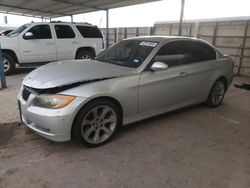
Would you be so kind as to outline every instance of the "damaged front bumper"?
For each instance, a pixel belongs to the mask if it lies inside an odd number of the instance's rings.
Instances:
[[[74,119],[77,113],[80,109],[88,100],[87,98],[77,97],[68,105],[66,107],[59,109],[50,109],[33,106],[33,102],[37,94],[35,93],[31,93],[26,101],[22,95],[23,93],[23,87],[22,87],[18,96],[18,100],[21,118],[24,124],[38,134],[48,139],[59,142],[67,141],[71,140],[71,130]]]

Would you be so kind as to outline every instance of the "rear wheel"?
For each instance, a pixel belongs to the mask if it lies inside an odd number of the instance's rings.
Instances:
[[[82,142],[85,146],[96,147],[102,145],[108,142],[114,135],[118,129],[118,126],[120,126],[121,119],[118,108],[113,103],[109,101],[104,101],[98,100],[90,103],[83,107],[78,114],[73,128],[73,135],[76,140]]]
[[[210,107],[215,107],[219,106],[222,102],[224,98],[226,90],[226,85],[224,81],[222,80],[217,80],[214,84],[211,90],[208,98],[206,102],[206,104]]]
[[[2,53],[2,59],[4,67],[4,71],[6,75],[8,75],[14,72],[15,68],[15,65],[16,63],[13,57],[6,53]]]
[[[94,54],[91,52],[86,50],[82,50],[78,52],[76,56],[76,59],[93,59],[94,58]]]

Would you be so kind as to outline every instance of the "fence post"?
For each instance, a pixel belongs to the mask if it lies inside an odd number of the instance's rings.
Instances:
[[[195,21],[194,32],[193,38],[194,37],[198,38],[199,36],[199,21],[198,21],[196,23]]]
[[[7,87],[6,82],[4,70],[4,66],[2,56],[1,44],[0,46],[0,74],[1,86],[2,88],[6,88]]]
[[[126,40],[127,36],[127,28],[124,28],[124,37]]]
[[[139,35],[139,28],[137,26],[136,31],[136,37],[140,36]]]
[[[216,22],[214,30],[213,37],[212,44],[215,46],[217,34],[218,26],[218,22]]]
[[[244,52],[246,45],[246,40],[248,31],[249,21],[250,20],[247,20],[244,34],[243,42],[241,50],[240,59],[239,65],[237,73],[239,76],[242,65],[243,61]]]

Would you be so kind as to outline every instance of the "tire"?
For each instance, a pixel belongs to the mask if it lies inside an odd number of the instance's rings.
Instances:
[[[76,59],[93,59],[94,58],[94,54],[87,50],[82,50],[78,52],[76,56]]]
[[[8,54],[3,52],[2,55],[3,59],[4,69],[5,75],[9,75],[13,73],[15,69],[15,64],[16,64],[15,60],[12,56]]]
[[[226,86],[225,82],[221,79],[220,79],[216,81],[210,91],[208,98],[206,102],[206,105],[210,107],[215,107],[219,106],[222,102],[224,98],[226,91]]]
[[[91,102],[82,108],[78,113],[74,122],[72,131],[72,135],[75,140],[79,142],[88,147],[96,147],[104,144],[110,141],[118,130],[121,125],[121,116],[118,107],[111,102],[107,100],[97,100],[92,102]]]

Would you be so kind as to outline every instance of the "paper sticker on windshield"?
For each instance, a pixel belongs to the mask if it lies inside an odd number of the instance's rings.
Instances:
[[[133,59],[133,63],[139,63],[141,61],[138,59]]]
[[[154,47],[158,44],[155,42],[142,42],[138,45],[143,46]]]

